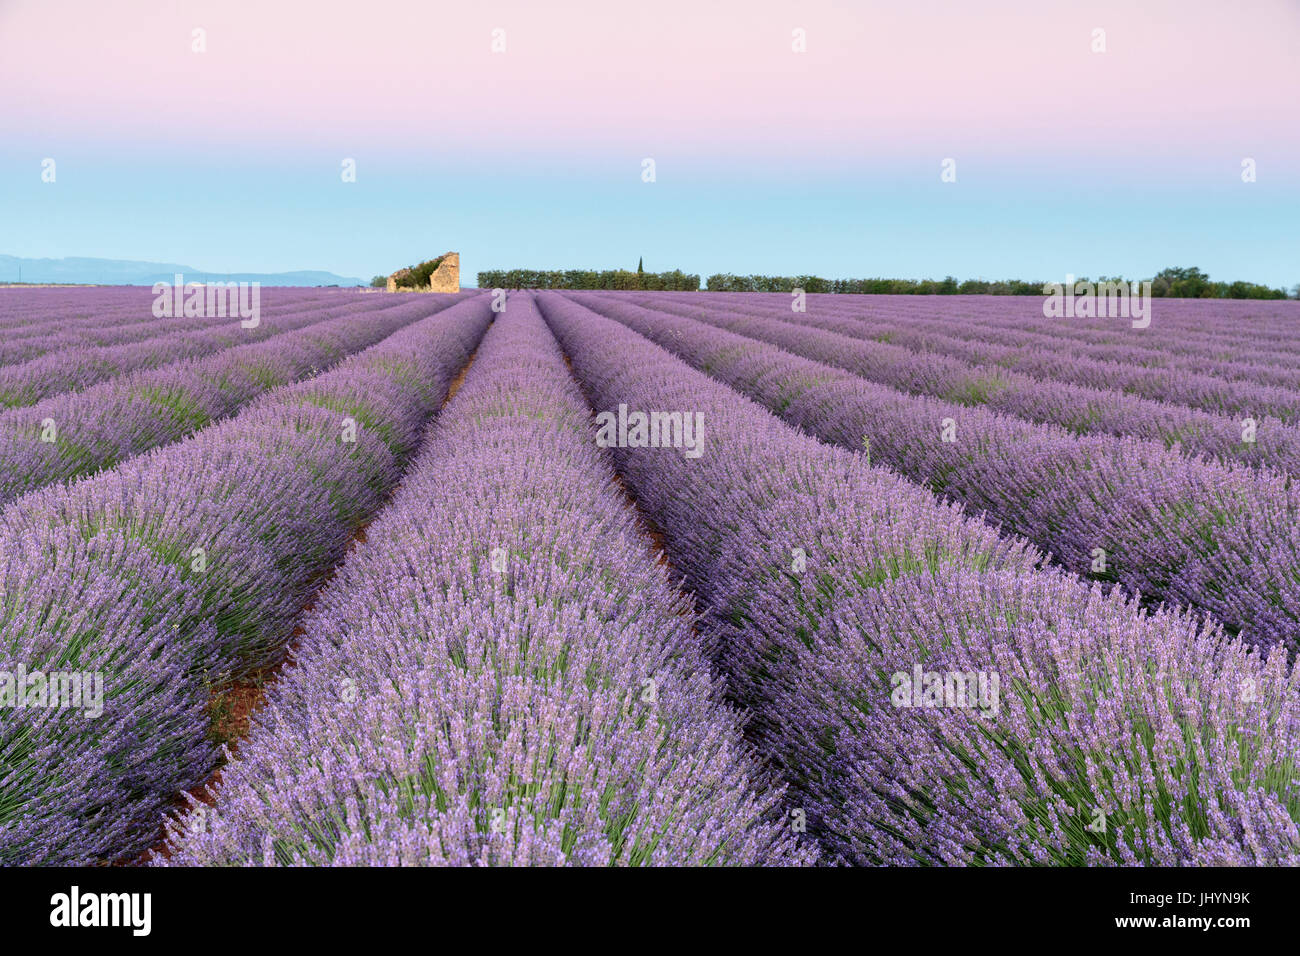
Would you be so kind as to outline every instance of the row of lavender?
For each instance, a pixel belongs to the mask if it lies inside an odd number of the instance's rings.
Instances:
[[[302,606],[343,553],[357,525],[380,506],[432,414],[490,323],[488,297],[475,297],[419,322],[311,381],[277,390],[230,420],[92,478],[27,494],[0,512],[0,671],[102,675],[100,713],[60,707],[0,709],[0,863],[79,863],[131,857],[149,846],[161,832],[161,815],[179,791],[200,784],[220,757],[209,736],[209,695],[230,679],[278,659]]]
[[[127,314],[144,314],[150,307],[153,297],[150,289],[134,286],[114,286],[110,287],[92,287],[0,288],[0,330],[8,335],[19,334],[45,327],[60,327],[79,321],[87,326],[103,324],[103,317],[116,315],[126,319]]]
[[[815,442],[626,329],[551,294],[540,302],[597,407],[663,408],[704,415],[709,449],[698,458],[663,449],[620,449],[619,469],[666,535],[670,555],[703,602],[705,637],[651,555],[591,436],[588,412],[526,295],[513,298],[400,495],[311,613],[300,656],[225,779],[215,811],[197,807],[171,829],[178,862],[808,863],[815,855],[792,837],[806,819],[833,859],[859,863],[1299,862],[1297,673],[1278,649],[1267,656],[1180,612],[1142,613],[1116,590],[1107,597],[1056,571],[1037,570],[1040,554],[851,453]],[[0,637],[20,643],[18,661],[111,662],[109,724],[29,718],[0,727],[0,862],[78,861],[130,855],[148,843],[168,798],[199,781],[215,756],[201,735],[207,687],[277,656],[299,608],[395,476],[434,400],[405,394],[430,378],[445,383],[488,323],[483,299],[442,315],[459,329],[436,334],[425,321],[322,378],[276,394],[230,422],[94,480],[29,496],[0,514],[0,585],[18,597],[0,608]],[[647,333],[671,322],[664,344],[763,392],[775,409],[799,404],[810,383],[865,384],[841,371],[794,357],[705,325],[594,298],[588,301]],[[702,655],[715,650],[732,694],[755,714],[748,731],[763,760],[791,785],[784,797],[749,755]],[[978,710],[929,709],[920,690],[922,675],[979,675]],[[330,470],[351,421],[356,438],[382,435]],[[897,680],[917,671],[916,707],[898,699]],[[253,479],[248,453],[270,454]],[[69,813],[51,809],[85,792]]]
[[[102,344],[97,340],[108,339],[107,344],[117,335],[139,333],[148,327],[178,321],[202,322],[203,316],[184,316],[182,311],[169,318],[160,318],[154,315],[154,305],[157,299],[151,289],[142,287],[77,289],[75,308],[59,307],[35,295],[35,291],[0,293],[0,302],[21,302],[30,309],[30,317],[24,320],[12,317],[8,320],[0,319],[0,327],[6,344],[13,342],[37,343],[43,338],[67,334],[85,337],[88,344]],[[300,310],[312,305],[323,305],[339,301],[337,294],[327,295],[325,290],[307,289],[268,289],[261,301],[263,314]]]
[[[1253,341],[1258,332],[1248,325],[1230,334],[1230,341],[1189,342],[1196,334],[1162,328],[1159,335],[1149,336],[1150,329],[1109,334],[1108,344],[1072,344],[1071,327],[1058,318],[1051,327],[1006,326],[1005,317],[988,305],[973,315],[958,313],[929,320],[901,320],[899,316],[865,318],[853,307],[838,310],[841,315],[861,320],[860,330],[899,344],[948,351],[976,362],[995,364],[1045,378],[1066,367],[1083,382],[1103,382],[1107,372],[1121,372],[1120,384],[1138,394],[1159,398],[1167,394],[1174,400],[1199,403],[1212,410],[1232,408],[1223,384],[1238,388],[1253,384],[1292,393],[1300,389],[1299,353],[1294,352],[1295,342],[1282,340],[1264,350],[1245,349],[1230,342]],[[1289,402],[1275,391],[1261,392],[1266,401]],[[1248,399],[1256,393],[1247,391],[1243,397]]]
[[[1299,863],[1300,676],[1279,646],[1267,655],[1180,611],[1144,612],[1115,589],[1108,596],[1060,571],[1035,568],[1037,554],[857,455],[801,435],[631,331],[561,295],[547,293],[538,301],[596,409],[697,410],[708,423],[708,450],[698,458],[655,447],[619,447],[617,468],[665,537],[669,557],[701,600],[732,695],[753,712],[749,735],[789,784],[791,814],[804,813],[832,857],[855,863]],[[764,398],[780,409],[818,382],[846,376],[713,329],[648,315],[639,323],[621,317],[728,381],[769,384]],[[932,677],[978,676],[978,701],[931,700]],[[850,400],[868,387],[859,381],[840,387]],[[1017,488],[1032,496],[1051,486]]]
[[[351,308],[332,319],[333,309],[303,329],[283,333],[265,341],[224,349],[207,358],[178,361],[160,369],[125,374],[78,392],[66,393],[27,407],[0,412],[0,505],[48,484],[111,467],[132,456],[172,442],[229,415],[270,389],[311,375],[468,295],[453,297],[422,297],[365,310]]]
[[[1079,359],[1203,374],[1232,381],[1247,381],[1293,389],[1300,387],[1296,366],[1300,358],[1293,332],[1280,332],[1272,340],[1251,320],[1227,331],[1206,335],[1192,330],[1165,327],[1170,313],[1185,305],[1177,301],[1158,310],[1160,325],[1137,332],[1120,321],[1117,328],[1106,332],[1073,326],[1067,320],[1038,318],[1037,322],[1022,322],[1019,315],[1006,316],[991,303],[979,303],[975,310],[954,310],[952,314],[921,318],[865,316],[856,309],[844,310],[847,315],[871,319],[872,326],[880,322],[898,323],[895,329],[873,330],[873,334],[884,333],[894,342],[904,338],[952,338],[958,347],[977,348],[982,344],[993,346],[980,361],[1014,361],[1013,355],[995,347],[1040,349]]]
[[[826,302],[827,297],[807,304],[808,313],[793,314],[789,297],[753,296],[747,301],[733,298],[717,307],[812,325],[856,337],[871,338],[923,352],[935,352],[984,367],[989,376],[1008,372],[1100,390],[1119,390],[1144,399],[1177,404],[1235,418],[1274,416],[1290,424],[1300,420],[1300,355],[1277,359],[1283,367],[1222,357],[1222,346],[1213,346],[1179,361],[1168,357],[1160,364],[1147,361],[1152,329],[1129,330],[1121,343],[1106,347],[1106,358],[1095,358],[1067,347],[1069,320],[1059,319],[1041,333],[1028,332],[1020,325],[990,327],[992,320],[1007,322],[996,303],[968,305],[928,318],[908,315],[905,310],[877,309],[859,300]],[[713,310],[712,300],[678,298],[663,301]],[[1239,342],[1255,334],[1244,329],[1234,334]],[[1171,333],[1179,343],[1190,337],[1189,333]]]
[[[975,323],[994,329],[1030,331],[1049,335],[1062,344],[1109,345],[1133,349],[1160,364],[1160,356],[1213,356],[1235,361],[1278,365],[1278,350],[1284,355],[1300,353],[1294,334],[1296,307],[1291,301],[1241,302],[1171,299],[1156,304],[1152,324],[1143,329],[1137,342],[1128,324],[1112,316],[1051,317],[1045,314],[1040,302],[1026,300],[1013,306],[1000,306],[986,298],[972,299],[968,305],[917,313],[900,310],[899,316],[905,319],[950,316],[960,324]]]
[[[67,349],[15,365],[0,367],[0,408],[22,407],[63,392],[83,388],[131,371],[157,367],[184,359],[209,355],[234,345],[260,341],[337,316],[392,306],[390,299],[376,296],[362,303],[354,299],[339,299],[327,309],[316,305],[309,305],[278,315],[262,317],[256,327],[244,327],[237,317],[214,323],[209,320],[208,327],[166,334],[139,342],[101,348]]]
[[[152,300],[135,298],[94,314],[92,319],[51,320],[20,329],[6,330],[0,345],[0,366],[12,365],[66,350],[103,347],[141,342],[170,333],[226,326],[238,316],[228,310],[225,316],[208,315],[161,318],[153,316]],[[295,295],[291,296],[267,295],[259,311],[259,317],[273,317],[293,312],[300,312],[309,307],[326,308],[344,303],[338,296],[326,296],[318,293],[313,296]]]
[[[826,441],[867,452],[871,459],[997,520],[1005,530],[1036,543],[1068,570],[1106,582],[1118,582],[1132,594],[1203,610],[1255,645],[1300,648],[1300,493],[1284,474],[1186,458],[1154,443],[1102,435],[1075,436],[1052,426],[1034,424],[986,410],[907,394],[769,345],[700,322],[589,294],[570,293],[576,301],[589,303]]]
[[[691,318],[775,345],[788,351],[847,370],[881,384],[965,405],[977,405],[1030,421],[1053,424],[1081,434],[1098,432],[1153,440],[1191,455],[1204,455],[1300,475],[1300,428],[1267,415],[1246,423],[1234,417],[1140,397],[1121,391],[1083,386],[1011,372],[1002,363],[974,364],[952,355],[937,342],[926,342],[927,348],[914,349],[869,338],[873,328],[863,321],[823,310],[793,315],[773,310],[770,302],[754,307],[709,307],[707,303],[682,303],[629,295],[607,299],[634,303]]]
[[[1245,377],[1242,369],[1293,369],[1300,347],[1294,335],[1297,307],[1293,302],[1244,303],[1167,299],[1154,304],[1151,325],[1136,331],[1124,317],[1095,318],[1044,316],[1043,299],[982,296],[964,296],[958,299],[928,299],[906,297],[813,295],[806,298],[807,307],[813,312],[843,311],[863,319],[897,323],[903,328],[988,334],[1004,344],[1037,344],[1049,349],[1077,351],[1078,356],[1135,365],[1207,370],[1184,360],[1214,361],[1216,373],[1235,378]],[[789,309],[790,295],[735,294],[709,295],[708,300],[722,306],[772,304]],[[700,297],[668,293],[663,300],[698,301]]]
[[[724,706],[693,627],[693,613],[655,557],[590,430],[590,413],[529,297],[516,295],[487,334],[461,387],[439,417],[392,505],[367,529],[367,545],[353,552],[310,614],[295,664],[270,691],[270,700],[224,775],[212,808],[198,804],[172,828],[172,864],[476,864],[665,865],[811,863],[815,853],[799,848],[795,829],[776,815],[781,792],[771,787],[740,739],[738,716]]]
[[[95,286],[91,287],[52,287],[0,289],[0,331],[16,334],[43,328],[66,327],[79,323],[81,328],[112,327],[115,315],[118,321],[133,322],[137,316],[150,314],[156,297],[150,286]],[[276,287],[264,291],[280,304],[305,304],[340,295],[340,290],[296,287]]]

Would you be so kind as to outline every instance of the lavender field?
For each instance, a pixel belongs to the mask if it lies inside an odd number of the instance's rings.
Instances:
[[[1048,317],[1038,296],[806,295],[710,292],[487,291],[421,295],[289,287],[262,290],[260,316],[159,315],[148,287],[0,289],[0,865],[366,865],[947,866],[1300,865],[1300,380],[1300,309],[1294,301],[1156,299],[1147,326],[1123,319]]]

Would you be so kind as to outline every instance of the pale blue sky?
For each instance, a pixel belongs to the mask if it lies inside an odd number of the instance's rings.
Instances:
[[[263,165],[199,162],[180,154],[126,157],[88,147],[60,150],[55,184],[41,183],[38,153],[21,155],[9,143],[0,149],[0,252],[27,257],[90,256],[175,261],[210,271],[280,271],[314,268],[367,277],[452,248],[460,251],[465,275],[492,267],[632,267],[644,255],[647,268],[840,276],[1055,278],[1065,274],[1147,276],[1168,265],[1197,265],[1218,279],[1244,279],[1289,287],[1300,282],[1300,197],[1292,184],[1269,178],[1265,166],[1257,183],[1243,184],[1230,166],[1192,169],[1183,181],[1126,183],[1121,172],[1014,169],[973,158],[959,162],[957,183],[940,183],[938,162],[901,161],[864,168],[860,175],[830,165],[802,170],[753,162],[658,161],[656,183],[642,183],[638,156],[590,169],[547,162],[460,167],[451,162],[391,162],[359,155],[357,182],[344,184],[331,157]]]

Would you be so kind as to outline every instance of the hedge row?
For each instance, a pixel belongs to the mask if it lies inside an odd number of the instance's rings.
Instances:
[[[948,295],[966,294],[1044,296],[1043,281],[1009,280],[992,281],[971,279],[960,281],[951,276],[936,280],[874,278],[862,279],[827,279],[816,276],[782,276],[715,274],[708,277],[706,290],[730,292],[789,292],[797,288],[809,293],[899,294]],[[1286,291],[1243,281],[1215,282],[1196,268],[1171,268],[1163,270],[1152,279],[1152,297],[1165,297],[1259,299],[1285,299]]]

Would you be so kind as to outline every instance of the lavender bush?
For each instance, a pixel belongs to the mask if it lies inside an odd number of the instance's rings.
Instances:
[[[1051,426],[1031,424],[985,410],[909,395],[706,324],[602,299],[602,312],[624,323],[825,440],[869,452],[872,458],[1000,522],[1005,529],[1033,541],[1071,571],[1122,585],[1132,594],[1202,609],[1254,644],[1300,646],[1300,503],[1287,475],[1185,458],[1151,442],[1097,435],[1075,436]]]
[[[77,863],[132,857],[160,835],[161,814],[181,789],[198,785],[214,767],[219,753],[207,738],[209,690],[279,658],[298,613],[330,567],[341,557],[356,526],[379,507],[453,379],[481,337],[491,317],[487,296],[477,296],[397,333],[318,378],[274,392],[237,416],[165,449],[142,456],[102,475],[28,494],[0,511],[0,671],[74,669],[104,673],[104,715],[89,720],[76,710],[0,709],[0,863]]]
[[[1154,440],[1190,455],[1202,455],[1300,474],[1300,429],[1268,416],[1255,419],[1247,441],[1241,420],[1177,404],[1150,400],[1123,392],[1035,378],[994,364],[975,364],[942,352],[912,349],[860,337],[859,320],[818,313],[786,315],[798,321],[778,321],[753,311],[710,308],[705,304],[661,303],[651,298],[610,296],[606,301],[627,302],[682,315],[772,344],[798,355],[836,366],[881,384],[962,404],[978,406],[1031,421],[1054,424],[1080,434],[1103,433]]]
[[[438,420],[395,500],[368,529],[366,546],[353,552],[310,615],[295,664],[273,688],[248,740],[225,770],[213,808],[198,804],[171,828],[171,864],[470,864],[599,865],[798,864],[815,858],[776,813],[780,797],[749,755],[701,652],[690,605],[668,580],[592,436],[590,413],[529,297],[516,294],[488,333],[459,391]]]
[[[0,343],[0,366],[15,364],[66,350],[144,342],[168,334],[229,326],[230,317],[193,317],[157,318],[152,315],[152,298],[141,301],[138,291],[128,304],[102,304],[89,322],[85,319],[54,319],[6,330],[4,341]],[[311,306],[326,309],[343,305],[339,298],[312,289],[307,295],[285,295],[282,290],[263,290],[262,317],[279,317]],[[112,303],[116,297],[103,295]],[[300,293],[308,290],[292,290]]]
[[[915,330],[928,336],[948,336],[971,343],[994,343],[1023,349],[1039,347],[1109,362],[1211,373],[1217,377],[1250,380],[1258,375],[1294,369],[1300,350],[1294,336],[1295,308],[1290,302],[1257,302],[1166,300],[1159,302],[1152,326],[1136,331],[1115,318],[1054,318],[1043,316],[1041,298],[963,296],[960,300],[873,296],[809,295],[806,314],[847,316],[886,332]],[[777,317],[791,315],[789,295],[736,294],[707,297],[717,307],[768,310]],[[658,297],[659,303],[699,302],[699,298],[672,294]]]
[[[131,371],[154,368],[184,359],[204,356],[232,346],[262,341],[284,332],[303,328],[351,311],[390,307],[391,301],[377,297],[360,305],[354,300],[341,300],[327,310],[314,305],[277,315],[264,315],[256,328],[242,328],[239,318],[206,319],[198,330],[175,332],[138,342],[99,348],[67,349],[18,364],[0,367],[0,409],[27,406],[59,393],[80,389]]]
[[[1040,299],[1007,304],[1005,297],[963,304],[939,314],[934,307],[908,304],[873,311],[869,303],[835,300],[878,297],[816,296],[809,313],[851,317],[896,344],[914,344],[920,335],[941,337],[927,347],[955,355],[950,339],[966,342],[980,358],[965,356],[968,361],[991,362],[1038,379],[1063,382],[1099,389],[1116,389],[1155,401],[1172,402],[1235,418],[1270,416],[1294,425],[1300,416],[1300,376],[1295,372],[1300,355],[1292,350],[1282,369],[1272,368],[1256,351],[1244,362],[1234,356],[1233,347],[1248,337],[1255,341],[1260,334],[1254,323],[1193,348],[1195,332],[1185,328],[1162,330],[1171,312],[1195,303],[1159,303],[1160,322],[1140,331],[1125,328],[1125,319],[1105,319],[1108,339],[1123,336],[1103,361],[1065,347],[1076,320],[1043,318]],[[1184,361],[1153,365],[1145,359],[1157,342],[1162,350],[1194,348]],[[1289,302],[1270,303],[1282,322],[1295,311]],[[786,317],[792,317],[789,297],[766,296],[774,311],[779,297]],[[989,329],[990,316],[1004,312],[1011,316]],[[1285,339],[1273,348],[1275,363],[1278,349],[1287,355]],[[1045,334],[1033,335],[1024,326],[1040,326]],[[731,301],[752,310],[754,296],[747,302]],[[996,350],[986,343],[999,341],[1006,347]],[[932,314],[929,320],[917,316],[924,308]],[[1283,327],[1293,327],[1294,317]]]
[[[224,349],[206,358],[176,362],[162,369],[122,375],[79,392],[57,396],[29,407],[0,412],[0,505],[44,485],[108,468],[136,454],[174,441],[231,414],[269,389],[309,376],[466,296],[399,301],[387,299],[384,308],[366,310],[348,309],[344,314],[262,342]],[[54,425],[53,441],[44,441],[48,422]]]
[[[666,352],[561,296],[545,293],[538,301],[596,407],[698,408],[709,422],[709,451],[695,462],[654,448],[620,448],[617,463],[641,504],[663,530],[670,558],[701,598],[732,693],[754,713],[750,736],[791,785],[790,805],[803,810],[832,856],[850,863],[1300,863],[1296,768],[1300,745],[1300,679],[1280,647],[1266,655],[1181,612],[1146,613],[1115,590],[1108,596],[1056,570],[1033,570],[1031,549],[993,538],[988,528],[918,494],[918,489],[850,454],[783,429],[768,413],[674,360]],[[920,666],[931,672],[997,674],[1003,691],[996,713],[986,716],[965,708],[895,706],[893,678]],[[806,567],[790,562],[795,547],[804,549]]]

